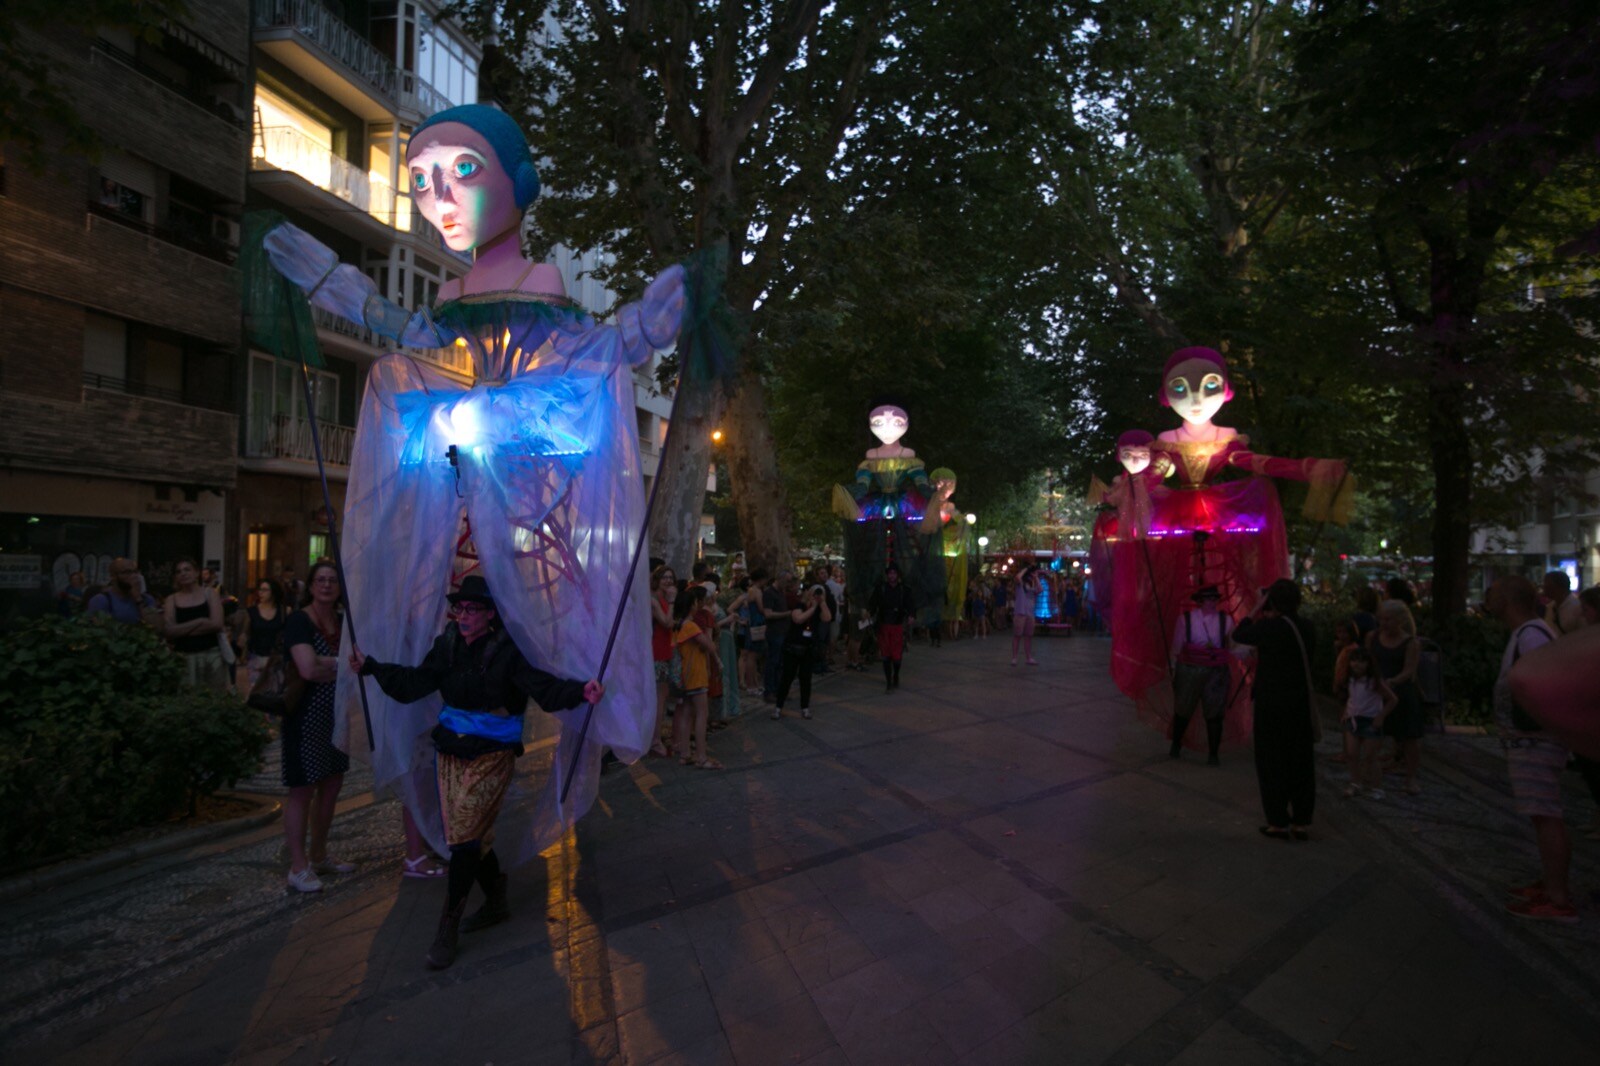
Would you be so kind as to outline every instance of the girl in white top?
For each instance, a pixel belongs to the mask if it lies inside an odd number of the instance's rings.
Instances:
[[[1351,782],[1342,795],[1348,798],[1366,794],[1369,799],[1380,800],[1384,798],[1378,759],[1383,737],[1383,721],[1398,702],[1394,693],[1374,668],[1370,653],[1358,644],[1350,649],[1347,665],[1346,701],[1341,724],[1358,740],[1356,759],[1351,764]]]

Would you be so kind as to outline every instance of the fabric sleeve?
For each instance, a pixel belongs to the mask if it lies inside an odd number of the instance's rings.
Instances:
[[[583,702],[584,682],[559,678],[528,663],[525,657],[518,651],[517,662],[511,673],[511,681],[522,693],[536,702],[543,711],[551,712],[569,709]]]
[[[305,291],[311,303],[409,347],[436,348],[451,344],[455,334],[438,326],[426,310],[412,314],[380,295],[373,280],[353,266],[339,263],[336,252],[287,221],[273,228],[263,240],[263,248],[279,273]]]
[[[704,631],[693,620],[686,620],[679,628],[675,635],[675,642],[679,644],[688,643]]]
[[[420,665],[413,667],[383,663],[368,657],[361,673],[373,677],[387,696],[401,703],[412,703],[438,691],[448,668],[450,633],[445,633],[437,638]]]
[[[1342,460],[1318,459],[1312,458],[1297,460],[1265,456],[1242,448],[1228,452],[1226,462],[1230,465],[1257,475],[1306,482],[1310,486],[1302,512],[1303,516],[1313,521],[1331,521],[1339,525],[1348,525],[1357,482]]]
[[[1265,635],[1269,641],[1271,636],[1267,634],[1269,620],[1265,619],[1248,618],[1239,623],[1233,634],[1233,640],[1239,644],[1254,646],[1259,646],[1263,641]]]
[[[647,361],[654,352],[671,347],[676,341],[683,321],[685,302],[685,275],[683,265],[674,265],[656,277],[646,289],[640,300],[626,305],[617,311],[615,327],[619,334],[625,359],[631,365],[639,365]]]

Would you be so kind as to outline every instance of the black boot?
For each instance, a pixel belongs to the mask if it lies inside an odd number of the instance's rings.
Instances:
[[[447,902],[441,919],[436,937],[426,956],[426,964],[429,969],[438,970],[448,968],[455,960],[457,954],[459,933],[466,902],[464,898],[452,909]]]
[[[511,916],[507,901],[508,877],[502,873],[496,875],[485,884],[480,880],[486,895],[486,901],[481,907],[463,921],[461,930],[468,933],[487,928],[504,922]]]
[[[886,685],[886,692],[891,691],[894,687],[894,673],[892,664],[890,659],[884,659],[882,662]]]
[[[900,661],[893,662],[893,670],[892,687],[896,689],[900,686],[900,673],[901,665]]]
[[[1223,733],[1223,720],[1219,718],[1214,719],[1206,718],[1205,723],[1207,734],[1209,751],[1207,765],[1214,766],[1220,766],[1219,751]]]
[[[1180,715],[1175,715],[1172,721],[1171,730],[1171,743],[1169,753],[1170,758],[1176,759],[1180,757],[1182,742],[1192,716]]]

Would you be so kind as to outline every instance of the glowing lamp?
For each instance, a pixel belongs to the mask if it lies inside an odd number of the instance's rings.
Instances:
[[[975,524],[977,516],[972,513],[967,513],[964,518],[969,525]]]
[[[722,429],[715,429],[711,434],[711,438],[713,442],[720,443],[723,439],[724,435]]]
[[[977,541],[980,548],[986,548],[989,542],[989,538],[986,536],[980,536]]]

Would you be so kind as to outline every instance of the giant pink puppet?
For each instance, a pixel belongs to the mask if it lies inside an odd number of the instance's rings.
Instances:
[[[1212,348],[1192,347],[1175,351],[1164,366],[1160,400],[1182,419],[1178,428],[1162,432],[1151,446],[1152,463],[1169,464],[1175,482],[1165,494],[1151,496],[1151,516],[1144,538],[1129,540],[1128,555],[1118,555],[1114,576],[1113,676],[1120,689],[1137,702],[1140,715],[1170,733],[1173,699],[1170,656],[1173,630],[1196,589],[1211,585],[1221,593],[1220,611],[1237,618],[1272,581],[1291,576],[1283,516],[1272,478],[1299,480],[1311,485],[1303,513],[1314,520],[1347,521],[1354,485],[1342,461],[1321,459],[1291,460],[1250,452],[1248,438],[1212,419],[1233,395],[1226,360]],[[1225,741],[1250,735],[1250,707],[1242,666],[1236,663],[1225,721]],[[1204,739],[1195,733],[1185,742],[1198,751]],[[1142,543],[1135,557],[1131,544]]]

